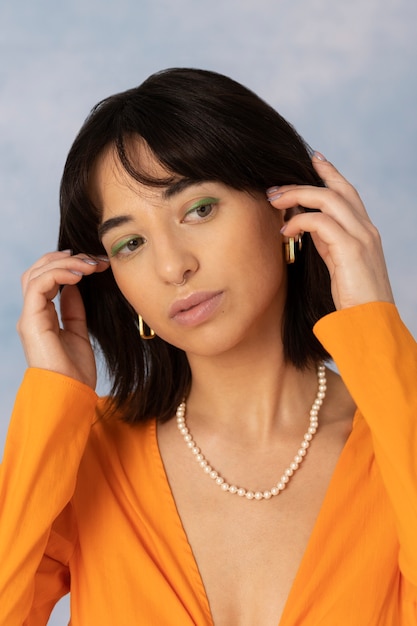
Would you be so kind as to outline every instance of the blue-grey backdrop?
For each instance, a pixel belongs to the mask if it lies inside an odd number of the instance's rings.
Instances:
[[[91,106],[106,95],[137,85],[153,71],[172,66],[192,66],[220,71],[240,80],[276,107],[314,147],[325,153],[358,188],[383,237],[388,264],[399,309],[412,331],[417,335],[417,204],[415,199],[417,123],[417,93],[416,76],[417,54],[417,3],[413,0],[352,0],[343,3],[332,0],[210,0],[36,0],[2,1],[0,8],[0,213],[1,217],[0,240],[1,293],[0,304],[0,449],[3,442],[14,396],[24,369],[24,358],[14,329],[21,305],[19,280],[22,272],[42,253],[55,248],[58,223],[57,199],[59,180],[67,150]],[[69,620],[66,601],[59,603],[50,622],[56,626]]]

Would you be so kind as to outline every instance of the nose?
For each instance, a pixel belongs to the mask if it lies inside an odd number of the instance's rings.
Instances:
[[[199,264],[197,256],[190,245],[185,238],[178,233],[167,232],[160,235],[154,246],[153,254],[156,273],[163,282],[178,286],[183,284],[197,271]]]

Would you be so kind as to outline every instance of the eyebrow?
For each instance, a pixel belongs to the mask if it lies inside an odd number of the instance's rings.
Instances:
[[[200,181],[187,178],[180,178],[165,187],[162,193],[162,198],[166,200],[171,198],[192,186],[200,184],[205,181]],[[98,235],[101,240],[112,229],[129,223],[133,221],[133,217],[128,215],[121,215],[102,222],[98,227]]]
[[[204,181],[200,181],[184,177],[173,182],[165,187],[162,195],[164,199],[169,199],[176,195],[180,193],[191,186],[197,185],[202,183]]]
[[[133,217],[126,215],[121,215],[116,217],[108,219],[102,223],[98,226],[98,236],[101,241],[105,235],[111,230],[120,226],[128,223],[133,221]]]

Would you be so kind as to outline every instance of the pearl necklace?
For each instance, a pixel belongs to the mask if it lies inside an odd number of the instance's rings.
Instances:
[[[317,369],[318,389],[317,394],[310,411],[309,426],[304,436],[296,455],[277,483],[271,489],[264,491],[253,491],[229,483],[210,465],[193,439],[185,419],[186,405],[184,400],[178,407],[176,413],[177,426],[184,439],[186,444],[205,473],[220,487],[222,491],[232,494],[236,494],[241,497],[245,497],[249,500],[268,500],[272,497],[280,494],[285,488],[294,474],[301,464],[306,454],[312,440],[318,428],[318,414],[326,394],[326,381],[325,368],[323,364],[319,364]]]

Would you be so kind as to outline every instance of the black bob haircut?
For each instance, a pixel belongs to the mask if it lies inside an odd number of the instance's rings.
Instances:
[[[58,249],[93,255],[106,254],[98,235],[100,212],[90,197],[89,183],[93,166],[106,149],[113,146],[122,165],[130,176],[143,184],[162,187],[179,178],[196,183],[207,181],[220,182],[237,190],[263,192],[270,186],[288,184],[325,185],[311,164],[311,151],[294,129],[271,107],[244,86],[218,73],[197,69],[173,68],[152,75],[139,86],[103,100],[93,108],[70,149],[62,177],[60,193],[61,222]],[[124,420],[131,423],[146,421],[153,416],[164,422],[174,415],[177,406],[190,389],[191,374],[185,352],[157,337],[151,341],[141,341],[137,326],[137,314],[118,289],[112,273],[108,271],[83,278],[79,286],[85,307],[89,332],[101,349],[112,379],[111,406],[122,413]],[[305,233],[302,249],[295,264],[288,266],[288,285],[282,332],[285,358],[299,369],[310,367],[329,356],[311,330],[317,320],[334,309],[328,272],[309,235]],[[167,172],[167,178],[157,180],[150,177],[127,154],[128,141],[141,137]]]

